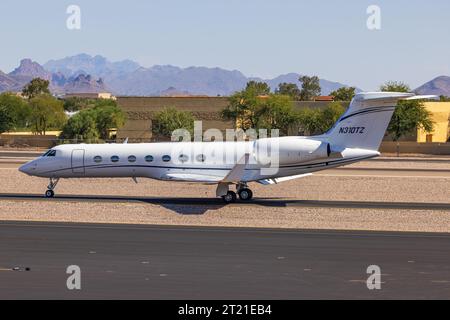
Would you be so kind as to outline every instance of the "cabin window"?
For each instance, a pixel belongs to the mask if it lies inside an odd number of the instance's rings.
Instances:
[[[168,162],[171,161],[171,157],[168,155],[164,155],[162,158],[162,159],[164,162]]]
[[[95,156],[93,159],[95,163],[101,163],[102,161],[102,157],[100,156]]]
[[[189,159],[190,158],[186,155],[182,154],[179,156],[179,161],[183,163],[188,161]]]
[[[115,163],[118,162],[119,162],[120,158],[117,156],[112,156],[111,159],[111,161]]]
[[[132,155],[128,157],[128,161],[132,163],[136,162],[137,159],[136,156]]]
[[[206,160],[206,156],[202,154],[198,155],[197,154],[196,160],[199,162],[205,162]]]
[[[154,161],[154,157],[150,155],[148,155],[145,157],[145,161],[148,162],[153,162]]]

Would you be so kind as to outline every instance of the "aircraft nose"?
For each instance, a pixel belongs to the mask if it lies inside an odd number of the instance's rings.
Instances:
[[[26,174],[31,174],[32,172],[35,168],[35,164],[31,162],[32,163],[27,163],[19,167],[19,171]]]

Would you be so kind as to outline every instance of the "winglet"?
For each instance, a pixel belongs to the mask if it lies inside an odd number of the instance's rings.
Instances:
[[[244,174],[245,168],[249,161],[250,154],[247,153],[241,158],[227,175],[221,182],[224,183],[237,183],[241,181]]]

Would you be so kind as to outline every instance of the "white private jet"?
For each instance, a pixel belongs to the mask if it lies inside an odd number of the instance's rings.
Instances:
[[[247,185],[251,182],[256,182],[266,185],[309,176],[314,172],[337,167],[379,156],[378,150],[396,106],[399,100],[436,99],[436,96],[417,96],[412,93],[378,92],[357,93],[346,111],[332,128],[325,135],[306,137],[295,136],[276,138],[266,138],[253,141],[211,142],[184,142],[127,144],[90,144],[60,145],[49,150],[42,156],[20,167],[20,171],[29,175],[51,179],[45,197],[54,197],[54,189],[61,178],[131,177],[137,183],[136,178],[141,177],[163,180],[191,182],[217,185],[216,195],[223,198],[225,203],[234,203],[238,196],[243,201],[250,201],[254,195]],[[236,185],[236,192],[230,190],[231,185]]]

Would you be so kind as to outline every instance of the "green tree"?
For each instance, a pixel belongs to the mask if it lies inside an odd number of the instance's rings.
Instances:
[[[327,132],[339,119],[345,111],[346,109],[343,105],[338,102],[333,102],[329,104],[325,107],[325,108],[321,110],[321,118],[320,116],[321,122],[321,126],[320,131],[323,133]]]
[[[302,108],[298,113],[298,123],[300,127],[305,133],[307,135],[312,135],[317,133],[320,132],[320,110],[307,107],[308,108]]]
[[[69,119],[63,128],[60,137],[62,139],[71,139],[94,140],[98,140],[99,136],[96,123],[95,112],[89,111],[82,111],[69,118]]]
[[[245,91],[252,92],[256,95],[258,96],[269,95],[271,91],[269,86],[266,82],[249,81],[246,86]]]
[[[321,93],[320,80],[317,76],[303,76],[298,79],[302,83],[302,87],[300,95],[300,99],[303,101],[312,101],[315,97],[320,95]]]
[[[345,108],[341,104],[337,102],[329,103],[324,109],[314,108],[316,109],[308,108],[304,108],[299,111],[298,121],[301,127],[307,134],[312,135],[322,134],[328,131],[337,121],[340,117],[345,111]]]
[[[450,102],[450,97],[444,95],[440,95],[440,102]]]
[[[172,137],[172,133],[176,130],[180,129],[184,129],[188,131],[193,137],[194,123],[195,119],[191,112],[181,111],[175,108],[171,107],[163,110],[155,114],[153,121],[152,130],[155,135],[164,137],[168,138]]]
[[[10,111],[7,107],[0,105],[0,134],[6,132],[11,131],[14,127],[14,122],[13,117]]]
[[[28,99],[32,99],[38,95],[45,94],[50,94],[49,86],[49,82],[50,81],[39,78],[35,78],[23,88],[22,92],[23,96],[27,97]]]
[[[330,93],[331,96],[333,96],[335,101],[351,101],[355,95],[355,92],[356,88],[354,87],[342,87]]]
[[[105,140],[110,139],[110,133],[111,129],[117,129],[125,125],[126,117],[123,111],[118,107],[114,101],[102,101],[97,103],[97,106],[81,110],[78,113],[71,117],[63,128],[62,133],[60,137],[64,139],[87,139],[94,140],[98,138]]]
[[[281,95],[286,95],[291,97],[291,99],[295,101],[300,99],[301,92],[297,85],[298,84],[290,83],[280,83],[275,93]]]
[[[222,110],[222,118],[226,120],[232,120],[240,129],[247,130],[251,128],[255,129],[257,125],[258,121],[259,114],[257,113],[261,98],[259,98],[254,89],[248,88],[248,89],[238,92],[229,97],[229,103],[227,107]]]
[[[45,135],[47,130],[50,128],[55,128],[53,129],[61,128],[64,124],[66,120],[66,115],[65,115],[62,102],[56,99],[51,96],[46,94],[36,96],[29,101],[31,107],[30,118],[30,123],[34,132]]]
[[[391,121],[388,127],[388,132],[392,137],[394,141],[398,141],[401,137],[419,129],[421,129],[426,132],[432,132],[434,124],[431,117],[431,113],[425,108],[422,102],[417,100],[412,101],[400,101],[397,106]]]
[[[23,99],[11,93],[2,93],[0,96],[0,111],[2,120],[1,120],[3,124],[1,125],[3,132],[8,131],[15,130],[26,127],[29,119],[31,110],[29,104]]]
[[[123,111],[118,107],[114,104],[110,105],[98,106],[90,110],[95,113],[95,118],[97,130],[100,138],[106,140],[110,138],[110,129],[117,129],[121,127],[125,124],[126,117]]]
[[[410,86],[405,83],[396,81],[389,81],[384,84],[380,86],[380,91],[387,92],[411,92]]]
[[[92,99],[77,97],[71,97],[67,98],[63,99],[64,106],[64,110],[70,112],[74,112],[82,110],[89,108],[95,107],[97,103],[96,99]]]
[[[387,131],[392,137],[393,141],[398,141],[401,137],[410,133],[420,128],[427,132],[431,132],[433,129],[433,122],[431,118],[431,113],[427,111],[423,104],[423,102],[418,100],[412,100],[410,101],[401,101],[398,103],[390,123]],[[380,91],[393,92],[410,92],[411,90],[407,84],[400,82],[390,81],[380,87]]]
[[[294,125],[298,123],[298,116],[293,107],[291,96],[271,94],[268,98],[261,99],[256,112],[257,118],[257,123],[255,129],[265,129],[270,130],[275,129],[279,129],[280,135],[286,135],[289,133],[289,129]]]

